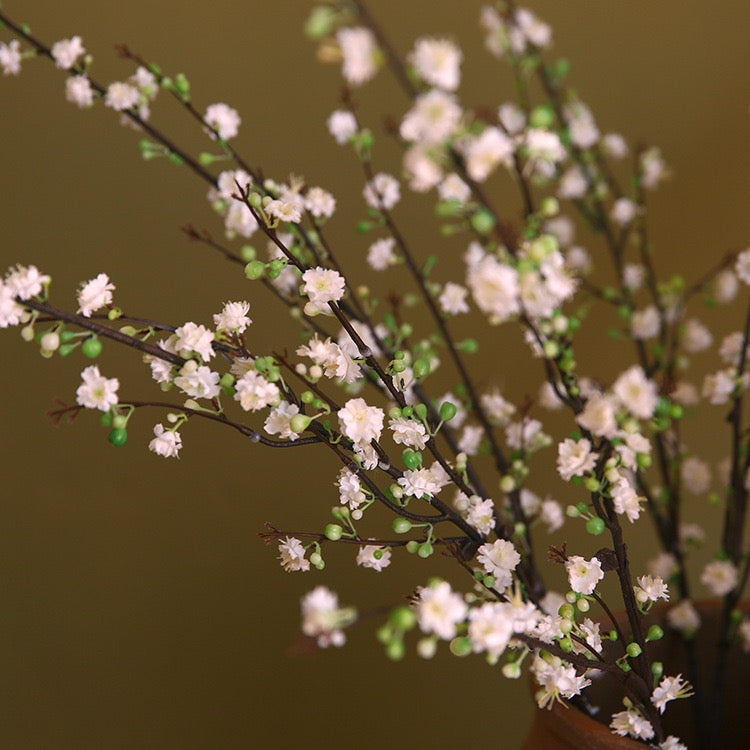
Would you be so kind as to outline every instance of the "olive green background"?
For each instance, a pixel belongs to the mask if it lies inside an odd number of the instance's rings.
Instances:
[[[345,648],[295,656],[299,595],[322,582],[339,592],[342,602],[367,608],[396,602],[435,571],[463,582],[444,560],[396,560],[382,575],[353,567],[351,550],[330,552],[325,573],[285,574],[257,535],[265,521],[296,531],[320,528],[337,496],[331,482],[337,468],[321,447],[277,454],[197,419],[184,429],[181,459],[164,461],[145,450],[158,414],[135,414],[126,447],[113,449],[93,413],[55,429],[45,415],[56,397],[73,401],[83,357],[45,360],[13,330],[0,332],[0,745],[9,748],[124,748],[356,747],[460,746],[517,748],[532,710],[523,684],[512,684],[478,658],[459,660],[443,652],[432,661],[387,662],[374,639],[375,620],[356,628]],[[188,220],[219,235],[222,227],[203,199],[207,188],[183,168],[140,161],[135,135],[101,106],[83,113],[63,100],[64,75],[45,60],[31,60],[18,78],[0,78],[0,159],[2,179],[0,266],[32,262],[53,276],[53,302],[72,308],[77,284],[105,270],[117,285],[116,300],[126,312],[177,324],[190,320],[207,323],[225,300],[248,298],[253,303],[251,343],[257,350],[296,345],[294,329],[281,310],[236,268],[185,240],[177,228]],[[750,5],[744,0],[717,2],[544,1],[533,5],[555,27],[555,53],[571,59],[574,86],[595,112],[601,128],[661,146],[675,177],[651,198],[652,236],[660,268],[692,278],[729,248],[743,247],[750,237],[750,115]],[[357,277],[368,241],[352,231],[363,212],[357,163],[327,135],[323,121],[337,105],[339,70],[319,65],[301,30],[309,2],[196,2],[4,0],[4,9],[48,43],[78,33],[95,59],[93,75],[102,82],[125,78],[133,68],[115,58],[111,44],[122,41],[168,71],[188,74],[198,108],[219,100],[239,108],[244,120],[236,146],[249,162],[280,181],[292,171],[335,192],[341,207],[329,231],[350,277]],[[477,27],[477,2],[371,2],[403,53],[416,35],[452,34],[465,49],[463,103],[494,106],[513,96],[508,75],[484,50]],[[517,335],[501,332],[478,359],[483,385],[499,385],[515,400],[535,391],[540,365],[528,361]],[[382,132],[382,115],[401,116],[407,103],[385,72],[357,94],[377,136],[376,168],[397,171],[394,146]],[[122,379],[121,399],[158,397],[139,356],[106,343],[99,368]],[[419,258],[441,250],[440,237],[429,223],[432,203],[408,200],[398,213]],[[193,150],[205,149],[205,140],[165,96],[154,104],[153,120]],[[621,369],[597,342],[605,323],[592,320],[583,338],[581,359],[605,379]],[[519,204],[506,177],[489,184],[509,218],[518,216]],[[724,451],[703,419],[687,430],[719,456]],[[533,489],[571,499],[548,468]],[[634,549],[652,552],[647,521],[633,538]],[[710,320],[731,329],[741,310],[714,312]],[[446,268],[455,268],[462,243],[445,242]],[[699,505],[691,520],[711,519],[711,509]]]

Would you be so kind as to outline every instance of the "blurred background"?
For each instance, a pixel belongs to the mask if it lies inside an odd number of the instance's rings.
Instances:
[[[382,575],[354,567],[352,550],[332,550],[324,573],[286,574],[257,536],[266,521],[291,532],[321,529],[338,494],[332,484],[337,468],[321,447],[280,455],[197,419],[185,428],[180,460],[163,460],[146,451],[152,427],[164,415],[139,413],[130,422],[128,444],[115,450],[93,413],[55,428],[45,415],[57,397],[72,402],[84,362],[81,354],[46,361],[12,329],[1,332],[0,405],[0,744],[7,748],[280,747],[406,747],[412,744],[518,747],[533,709],[524,686],[509,682],[478,658],[459,660],[444,651],[427,663],[412,654],[398,664],[387,662],[374,638],[375,620],[352,630],[347,647],[296,656],[299,596],[321,582],[339,592],[341,602],[365,608],[395,603],[437,571],[463,584],[445,560],[422,561],[399,555]],[[189,221],[221,237],[221,223],[205,202],[206,187],[184,168],[140,160],[136,135],[101,106],[83,112],[63,100],[64,75],[45,60],[29,60],[18,78],[0,78],[0,162],[5,185],[0,210],[0,266],[31,262],[53,277],[52,301],[73,309],[78,283],[106,271],[117,286],[115,302],[130,313],[178,325],[187,320],[209,323],[224,301],[247,298],[252,304],[251,344],[259,351],[296,344],[296,331],[283,312],[235,267],[186,240],[178,228]],[[750,3],[732,0],[713,6],[694,0],[653,4],[543,0],[531,7],[554,27],[554,54],[571,60],[573,86],[593,110],[602,132],[620,131],[629,142],[660,145],[674,177],[649,199],[658,269],[692,278],[750,238],[750,46]],[[180,3],[6,0],[4,10],[48,44],[78,33],[95,59],[92,75],[103,83],[127,78],[133,68],[115,56],[112,45],[121,41],[168,72],[188,75],[197,109],[221,100],[237,108],[244,119],[235,147],[251,163],[279,181],[294,172],[335,192],[340,207],[328,230],[346,270],[355,278],[371,240],[354,232],[354,222],[364,217],[358,164],[326,132],[324,120],[336,108],[341,79],[337,67],[321,66],[301,28],[312,3],[278,0],[274,3],[184,0]],[[371,6],[403,54],[419,35],[450,35],[464,47],[464,105],[493,107],[513,97],[508,72],[484,50],[477,22],[480,3],[372,1]],[[485,344],[477,361],[486,388],[496,385],[514,401],[536,393],[540,363],[530,361],[516,331],[471,331]],[[358,93],[363,117],[376,133],[375,168],[398,173],[397,150],[383,130],[383,115],[401,116],[407,102],[386,72]],[[446,255],[441,274],[457,268],[464,241],[444,241],[433,226],[432,199],[406,199],[397,215],[420,259],[436,251]],[[106,343],[99,365],[104,374],[121,378],[121,400],[158,396],[138,355]],[[578,359],[604,381],[622,369],[610,360],[620,349],[603,339],[606,322],[589,321]],[[153,107],[153,122],[197,153],[207,142],[164,94]],[[717,461],[726,450],[713,435],[725,415],[718,410],[688,427],[685,435]],[[487,186],[512,220],[521,207],[508,178],[497,178]],[[531,489],[570,501],[551,467],[552,452]],[[742,310],[713,311],[704,319],[727,330],[739,327]],[[647,556],[654,543],[646,520],[631,537],[631,547]],[[453,384],[447,366],[432,386],[437,396]],[[689,519],[714,524],[716,512],[704,504]],[[696,360],[696,374],[719,366],[705,354]],[[584,232],[579,239],[601,263],[602,251]],[[540,544],[581,536],[566,529]],[[551,421],[549,431],[559,435],[571,427]],[[597,541],[582,539],[586,554],[595,551]]]

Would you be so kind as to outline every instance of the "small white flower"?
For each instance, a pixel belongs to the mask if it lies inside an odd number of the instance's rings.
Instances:
[[[688,750],[688,746],[680,742],[679,738],[678,738],[673,735],[669,735],[664,741],[658,745],[659,750]]]
[[[568,481],[574,476],[582,476],[594,468],[599,457],[597,453],[591,451],[591,444],[589,440],[584,438],[578,441],[568,438],[558,445],[558,452],[557,469],[564,481]]]
[[[7,284],[0,281],[0,328],[18,325],[25,322],[30,318],[30,314],[27,309],[23,307],[16,302],[16,295],[13,289]]]
[[[395,241],[392,237],[387,237],[375,241],[368,249],[367,258],[368,265],[374,270],[382,272],[397,261],[397,257],[394,251]]]
[[[137,105],[141,94],[137,88],[129,84],[121,82],[114,82],[108,86],[105,96],[105,105],[117,111],[124,111],[129,110]]]
[[[67,101],[74,104],[80,108],[87,108],[93,105],[94,99],[94,93],[90,81],[86,75],[75,75],[67,78],[65,85],[65,96]]]
[[[374,77],[377,72],[379,63],[379,51],[375,37],[370,30],[364,27],[348,27],[337,30],[336,37],[343,55],[342,75],[350,84],[357,86],[365,83]]]
[[[363,196],[367,204],[372,208],[390,210],[400,201],[400,184],[397,179],[390,175],[385,173],[377,173],[365,186],[363,190]]]
[[[210,137],[215,139],[216,133],[221,140],[228,140],[234,137],[238,134],[241,118],[236,110],[223,103],[217,103],[208,106],[204,116],[204,120],[213,130],[206,130]]]
[[[487,573],[491,575],[496,579],[495,588],[502,591],[512,584],[512,573],[521,560],[521,556],[510,541],[499,539],[492,543],[486,543],[479,547],[477,559]]]
[[[213,399],[220,393],[219,374],[210,370],[206,365],[198,365],[197,360],[189,360],[181,369],[179,373],[174,379],[174,384],[187,395],[192,398],[198,398]]]
[[[73,67],[79,58],[84,55],[86,51],[82,44],[80,36],[75,36],[70,39],[64,39],[57,42],[51,47],[51,54],[55,61],[56,67],[67,70]]]
[[[343,628],[353,622],[356,618],[356,614],[353,610],[339,607],[338,596],[324,586],[318,586],[301,599],[302,621],[302,630],[305,635],[316,638],[318,646],[324,648],[330,645],[338,647],[343,646],[346,640]]]
[[[271,409],[264,423],[264,428],[267,433],[271,435],[278,435],[280,439],[294,441],[300,436],[290,428],[290,420],[299,413],[299,407],[295,404],[291,404],[285,401],[281,401],[279,405]]]
[[[468,290],[464,287],[453,282],[447,282],[444,287],[438,299],[438,301],[443,312],[450,315],[455,315],[469,312],[469,307],[466,301]]]
[[[695,608],[689,600],[685,599],[675,606],[670,609],[667,613],[667,620],[670,626],[674,629],[684,633],[689,634],[697,630],[701,623],[700,617]]]
[[[278,386],[268,381],[256,371],[249,369],[235,384],[236,392],[234,397],[245,411],[257,411],[275,403],[280,399],[280,392]]]
[[[463,56],[459,47],[449,40],[441,39],[418,39],[408,58],[422,80],[429,84],[452,92],[457,89],[460,81],[460,66]]]
[[[587,401],[583,411],[577,415],[576,420],[581,427],[597,436],[609,438],[615,437],[619,430],[615,416],[617,404],[611,396],[595,393]]]
[[[700,582],[710,590],[713,595],[718,596],[724,596],[736,588],[739,578],[737,569],[730,561],[715,560],[706,565],[700,577]]]
[[[669,600],[669,594],[668,587],[661,578],[649,576],[641,576],[637,579],[638,585],[634,587],[636,598],[642,605],[649,601],[654,602],[661,598],[665,600]]]
[[[417,450],[424,450],[429,437],[423,424],[415,420],[402,417],[389,420],[388,427],[392,432],[392,436],[395,443],[404,445]]]
[[[578,556],[570,556],[565,564],[570,584],[571,590],[578,593],[589,595],[593,592],[597,584],[604,576],[599,560],[595,556],[588,562],[585,558]]]
[[[632,414],[641,419],[648,419],[652,416],[658,401],[658,389],[655,382],[647,378],[640,365],[634,365],[620,375],[612,387],[613,394],[625,408],[629,410]]]
[[[336,200],[332,194],[320,187],[316,187],[309,188],[305,195],[304,202],[304,207],[312,216],[330,218],[334,213],[336,206]]]
[[[247,315],[250,306],[247,301],[240,301],[238,302],[226,302],[220,314],[214,314],[213,319],[217,330],[225,330],[243,333],[252,322]]]
[[[95,278],[84,283],[79,290],[77,295],[77,299],[79,307],[77,312],[82,314],[85,317],[90,317],[92,313],[101,308],[112,303],[112,292],[116,287],[110,281],[106,274],[100,273]]]
[[[494,508],[494,504],[492,500],[488,498],[481,502],[471,506],[467,515],[466,519],[468,523],[479,531],[482,535],[486,536],[495,528]]]
[[[355,116],[350,111],[344,110],[335,110],[329,117],[327,121],[327,128],[338,144],[342,145],[348,142],[351,137],[357,133],[357,124]]]
[[[622,227],[629,225],[638,213],[638,205],[631,200],[623,197],[616,200],[613,205],[610,211],[610,217],[614,222]]]
[[[187,354],[191,352],[196,352],[205,361],[209,360],[214,354],[212,345],[214,338],[214,333],[203,326],[191,322],[187,322],[182,326],[178,327],[175,331],[175,349],[179,352]]]
[[[50,283],[51,277],[45,274],[41,274],[35,265],[27,266],[17,265],[9,269],[4,280],[4,285],[12,291],[13,295],[23,300],[28,299],[34,296],[41,294],[45,285]]]
[[[464,155],[467,171],[470,177],[477,182],[482,182],[501,164],[511,166],[514,148],[511,139],[496,127],[488,127],[478,136],[467,141],[464,147]]]
[[[367,545],[360,548],[356,559],[357,565],[367,568],[371,568],[379,572],[390,565],[391,559],[391,554],[390,550],[376,545]]]
[[[76,392],[76,402],[85,408],[96,409],[105,412],[118,403],[117,391],[119,387],[119,381],[116,377],[109,379],[101,375],[98,366],[93,365],[85,368],[81,374],[83,382]]]
[[[451,640],[456,635],[456,625],[464,620],[467,614],[467,607],[461,595],[452,591],[449,582],[442,581],[432,586],[425,587],[420,590],[417,605],[417,615],[420,629],[425,633],[435,633],[440,639]]]
[[[164,425],[160,423],[154,426],[153,430],[155,437],[150,442],[148,448],[158,455],[165,457],[178,457],[178,453],[182,446],[182,441],[179,432],[165,429]]]
[[[368,406],[365,400],[361,398],[349,399],[338,412],[338,417],[343,433],[355,443],[367,442],[379,439],[384,423],[384,411],[378,407]]]
[[[287,201],[275,199],[268,202],[264,207],[265,212],[270,216],[282,221],[296,224],[300,222],[302,217],[300,205],[292,201]]]
[[[680,674],[675,677],[671,677],[665,676],[654,690],[650,700],[663,715],[667,703],[671,700],[687,697],[693,694],[692,686],[682,679],[682,675]]]
[[[711,483],[711,471],[708,463],[697,457],[691,456],[684,460],[680,469],[682,483],[685,489],[693,494],[698,495],[704,494],[709,490]]]
[[[345,289],[345,280],[337,271],[316,267],[305,271],[302,276],[304,284],[302,290],[303,294],[307,295],[313,305],[319,308],[329,302],[336,301],[343,297]]]
[[[301,542],[297,538],[287,536],[284,541],[279,543],[279,557],[281,564],[285,571],[289,572],[296,571],[309,571],[310,567],[310,562],[305,557],[305,549]]]
[[[513,634],[513,623],[507,612],[507,604],[488,602],[473,608],[469,612],[469,624],[467,633],[475,653],[485,652],[493,659],[501,655]]]
[[[629,735],[636,738],[647,740],[654,736],[654,731],[650,722],[641,716],[636,709],[627,709],[627,710],[613,714],[611,723],[609,725],[613,732],[621,736]]]
[[[19,75],[21,68],[21,60],[20,43],[18,39],[13,39],[7,44],[0,42],[0,66],[3,70],[3,75]]]

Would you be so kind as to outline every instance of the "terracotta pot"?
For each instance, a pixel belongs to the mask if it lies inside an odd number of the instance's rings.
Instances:
[[[555,702],[552,709],[535,710],[531,727],[521,750],[645,750],[646,744],[613,734],[607,726],[613,713],[623,709],[620,695],[614,689],[611,680],[602,677],[586,689],[585,693],[592,705],[599,706],[602,723],[567,702],[563,705]],[[724,750],[745,750],[750,747],[750,723],[748,719],[748,679],[750,658],[736,646],[731,649],[725,674],[721,745]],[[708,704],[713,688],[715,652],[722,604],[717,600],[695,603],[702,622],[695,641],[698,670],[702,680],[703,703]],[[687,677],[684,645],[681,637],[670,630],[664,621],[667,606],[652,609],[646,620],[647,627],[655,623],[661,624],[666,635],[661,641],[650,644],[649,659],[664,662],[666,675],[673,676],[680,673]],[[669,703],[665,714],[665,732],[679,737],[692,750],[696,745],[694,739],[695,704],[689,700],[679,700]],[[750,602],[744,602],[741,607],[746,613],[750,612]],[[533,680],[532,695],[538,688]],[[626,618],[617,616],[621,623]]]

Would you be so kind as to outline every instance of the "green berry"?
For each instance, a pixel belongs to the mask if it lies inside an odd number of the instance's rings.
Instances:
[[[598,517],[595,517],[588,520],[586,524],[586,528],[588,532],[593,535],[597,536],[603,533],[606,527],[604,520]]]
[[[421,544],[420,543],[417,553],[419,557],[425,559],[431,556],[433,552],[433,546],[430,542],[425,542]]]
[[[102,343],[95,335],[84,340],[81,346],[81,350],[84,355],[89,358],[94,358],[98,357],[102,350]]]
[[[61,344],[57,351],[58,351],[59,356],[63,357],[67,357],[73,352],[76,347],[76,344]]]
[[[111,430],[108,436],[108,439],[111,444],[117,447],[121,447],[126,443],[127,439],[127,430],[121,427],[119,428],[115,427],[115,428]]]
[[[119,429],[124,429],[127,425],[127,417],[119,414],[112,417],[112,427]]]
[[[422,455],[420,452],[409,450],[403,452],[402,458],[403,462],[407,469],[412,470],[417,470],[422,463]]]

